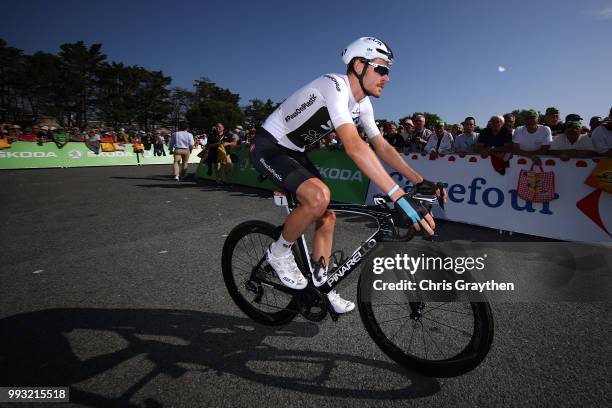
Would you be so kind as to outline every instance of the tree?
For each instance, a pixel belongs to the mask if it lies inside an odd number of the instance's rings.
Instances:
[[[18,84],[23,72],[24,56],[22,50],[7,46],[6,40],[0,39],[0,113],[2,122],[13,121],[19,120],[20,113],[23,109],[19,107],[20,94]]]
[[[238,105],[240,97],[238,94],[233,94],[230,90],[219,87],[207,78],[204,77],[194,82],[195,92],[195,104],[186,112],[186,117],[192,128],[209,130],[216,123],[221,122],[227,127],[231,127],[244,123],[244,114]]]
[[[33,117],[50,116],[59,120],[63,118],[65,114],[63,100],[66,96],[65,77],[61,72],[62,71],[61,64],[58,57],[52,54],[43,52],[38,52],[25,58],[24,70],[18,81],[17,86],[21,94],[28,103]]]
[[[267,99],[265,103],[261,100],[257,99],[251,99],[249,104],[244,109],[245,118],[245,122],[250,126],[260,127],[263,122],[276,108],[279,104],[275,103],[271,100]]]
[[[195,102],[195,93],[191,91],[184,88],[176,87],[171,90],[170,100],[171,106],[171,110],[169,119],[173,126],[177,126],[181,121],[185,121],[187,112],[192,108]]]
[[[58,55],[61,65],[61,73],[63,77],[63,81],[64,99],[57,102],[63,105],[63,110],[69,113],[69,121],[74,113],[76,123],[79,127],[83,127],[87,125],[88,117],[88,112],[91,108],[93,104],[93,99],[95,92],[95,87],[100,66],[106,59],[106,55],[101,53],[102,44],[93,44],[89,48],[84,45],[83,40],[75,43],[67,43],[60,46],[61,50]]]
[[[149,71],[139,68],[140,83],[135,95],[136,110],[135,121],[139,124],[141,128],[148,130],[153,126],[168,117],[172,110],[172,104],[170,98],[170,91],[166,88],[171,82],[171,78],[164,76],[161,71]]]

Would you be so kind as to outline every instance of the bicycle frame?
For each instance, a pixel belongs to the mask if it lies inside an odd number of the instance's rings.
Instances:
[[[375,248],[379,242],[385,241],[384,234],[393,234],[395,224],[392,217],[393,211],[385,206],[370,206],[355,204],[348,204],[332,203],[328,205],[328,210],[332,210],[338,213],[348,213],[368,216],[374,219],[378,225],[377,231],[368,238],[340,265],[336,268],[328,273],[328,278],[326,282],[317,289],[322,293],[326,294],[333,290],[338,284],[352,273],[361,263],[365,255]],[[312,266],[304,234],[295,242],[303,265],[307,265],[310,272],[312,275]],[[291,194],[280,196],[286,198],[286,205],[280,205],[286,207],[288,214],[298,205],[295,197]],[[284,286],[275,284],[274,286],[281,290],[291,293],[296,293],[297,291]]]

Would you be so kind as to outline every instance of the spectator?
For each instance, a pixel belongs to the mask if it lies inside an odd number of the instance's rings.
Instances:
[[[38,145],[42,145],[43,143],[48,141],[50,137],[49,131],[49,127],[47,126],[42,126],[37,134],[37,139]]]
[[[417,114],[413,119],[414,126],[414,130],[412,134],[411,143],[412,151],[418,152],[422,151],[432,133],[430,129],[426,129],[425,124],[425,116],[421,114]]]
[[[186,123],[180,123],[178,127],[178,131],[172,134],[169,144],[169,152],[174,155],[174,161],[173,165],[174,169],[174,179],[177,181],[186,177],[188,170],[189,160],[194,144],[194,136],[188,130]]]
[[[58,148],[63,148],[69,141],[70,137],[68,133],[66,133],[62,127],[58,127],[53,133],[53,140]]]
[[[226,149],[227,154],[229,154],[231,159],[229,165],[233,165],[233,162],[238,162],[238,156],[235,151],[238,145],[240,145],[241,141],[239,134],[240,131],[242,130],[241,127],[237,127],[233,130],[229,129],[226,133],[226,142],[230,143]]]
[[[217,150],[216,182],[223,185],[231,185],[231,173],[233,165],[232,159],[229,153],[231,149],[237,145],[237,141],[232,132],[224,132],[224,127],[222,123],[217,123],[217,130],[220,135],[219,142],[219,146]],[[228,135],[232,133],[232,136]]]
[[[496,115],[491,117],[487,126],[479,136],[477,143],[477,149],[481,154],[488,155],[493,153],[491,152],[508,152],[512,151],[512,134],[508,128],[504,126],[504,118],[500,115]]]
[[[412,134],[414,130],[414,123],[411,118],[406,117],[408,118],[403,118],[401,121],[402,129],[400,130],[400,134],[404,140],[405,150],[409,151],[410,150]]]
[[[551,129],[547,126],[538,124],[538,113],[534,110],[528,110],[526,116],[525,121],[526,125],[517,128],[513,136],[514,152],[523,156],[532,158],[535,164],[542,164],[538,156],[547,153],[552,142],[552,136]]]
[[[80,129],[78,128],[72,128],[71,132],[70,133],[70,139],[68,139],[72,142],[83,142],[85,141],[86,133]]]
[[[197,136],[198,142],[199,145],[201,149],[205,149],[206,146],[208,141],[208,137],[206,133],[203,133]]]
[[[154,139],[151,133],[152,132],[147,132],[142,139],[144,150],[150,151],[152,146],[154,143]]]
[[[220,183],[219,179],[217,162],[218,164],[218,149],[224,137],[225,129],[223,123],[217,123],[211,130],[207,143],[208,151],[206,163],[208,164],[208,168],[207,172],[208,176],[212,176],[212,169],[215,168],[215,178],[218,183]]]
[[[453,145],[454,141],[451,133],[445,130],[445,122],[441,120],[437,120],[434,124],[434,132],[429,138],[424,148],[424,151],[429,154],[433,154],[435,156],[439,154],[443,154],[452,153],[453,149]]]
[[[164,148],[165,143],[165,139],[164,134],[158,131],[155,136],[155,148],[154,155],[157,156],[166,156],[165,147]]]
[[[601,125],[596,128],[592,133],[591,139],[594,149],[598,154],[603,156],[612,157],[612,109],[610,110],[610,116],[603,120]]]
[[[125,129],[123,128],[121,128],[117,134],[115,138],[115,139],[117,142],[118,143],[128,143],[128,137],[125,133]]]
[[[454,139],[465,131],[462,125],[460,124],[454,124],[453,126],[452,124],[451,132],[450,132]]]
[[[251,127],[248,132],[246,136],[245,142],[248,146],[249,145],[252,143],[253,138],[254,138],[256,133],[256,129],[255,127]]]
[[[594,116],[590,118],[589,125],[590,131],[588,132],[588,136],[591,137],[594,130],[599,126],[600,126],[603,121],[602,117],[600,116]]]
[[[85,141],[86,146],[93,152],[96,154],[99,154],[100,146],[100,142],[101,136],[98,132],[97,129],[90,129],[90,130],[87,135]]]
[[[559,112],[558,108],[554,107],[548,107],[545,112],[543,123],[546,126],[550,128],[553,137],[558,134],[563,133],[563,128],[564,124],[560,121]]]
[[[566,119],[564,129],[564,133],[558,135],[552,142],[550,148],[551,154],[555,154],[561,156],[562,158],[577,157],[587,157],[595,154],[591,140],[586,134],[581,134],[582,124],[579,120],[568,120]],[[569,115],[567,116],[571,119],[574,119]],[[575,116],[579,118],[576,114]]]
[[[512,135],[514,134],[515,128],[516,119],[513,113],[505,113],[507,114],[503,115],[504,121],[504,126],[509,130]]]
[[[37,138],[36,134],[32,128],[26,128],[23,134],[19,136],[18,140],[21,141],[32,142],[36,142]]]
[[[0,126],[0,149],[6,149],[11,147],[11,143],[8,137],[9,132],[7,126],[6,128],[6,124],[2,124],[2,126]]]
[[[466,117],[463,123],[464,132],[459,135],[455,138],[454,146],[454,150],[459,153],[470,153],[475,151],[478,140],[479,134],[474,132],[475,128],[475,117]]]
[[[12,143],[19,140],[19,136],[22,134],[20,126],[15,124],[16,125],[9,126],[8,129],[8,140],[11,144]]]
[[[399,151],[403,150],[405,144],[404,140],[398,131],[397,125],[393,122],[389,122],[385,124],[385,132],[383,136],[389,144]]]
[[[239,125],[234,129],[234,133],[239,136],[239,140],[238,144],[240,144],[244,141],[246,137],[246,133],[241,125]]]

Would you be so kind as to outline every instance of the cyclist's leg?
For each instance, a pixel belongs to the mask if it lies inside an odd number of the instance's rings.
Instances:
[[[322,257],[323,257],[326,266],[328,266],[331,255],[333,244],[333,239],[336,217],[335,212],[327,210],[322,217],[317,220],[315,227],[315,231],[313,239],[313,259],[317,261]]]
[[[325,210],[321,216],[316,220],[314,236],[313,237],[313,259],[318,263],[323,256],[323,266],[327,267],[331,256],[336,216],[334,212],[327,210],[331,195],[329,194],[325,203]],[[313,163],[305,156],[303,163],[306,169],[317,177],[317,178],[322,180],[322,177]]]

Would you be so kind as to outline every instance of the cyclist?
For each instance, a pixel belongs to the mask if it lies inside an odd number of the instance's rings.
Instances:
[[[296,264],[290,248],[312,223],[316,223],[312,249],[313,283],[317,288],[327,281],[327,270],[332,248],[335,214],[327,209],[330,199],[330,192],[316,168],[309,160],[304,151],[306,146],[316,142],[334,130],[340,139],[347,154],[370,180],[391,198],[395,206],[405,213],[417,231],[423,229],[432,236],[435,225],[433,218],[419,202],[406,195],[387,173],[377,156],[413,183],[419,192],[430,195],[441,193],[436,184],[425,180],[409,166],[381,135],[376,125],[369,95],[378,98],[389,80],[389,70],[394,58],[393,51],[382,41],[372,37],[362,37],[348,45],[342,53],[342,59],[347,68],[346,75],[328,74],[319,77],[291,95],[270,115],[258,130],[250,149],[250,157],[255,168],[285,190],[295,193],[299,204],[288,216],[280,238],[270,246],[266,254],[267,260],[283,284],[294,289],[304,289],[308,283]],[[344,299],[334,290],[327,296],[336,313],[347,313],[354,309],[354,303]],[[375,152],[359,137],[357,126],[363,127]]]

